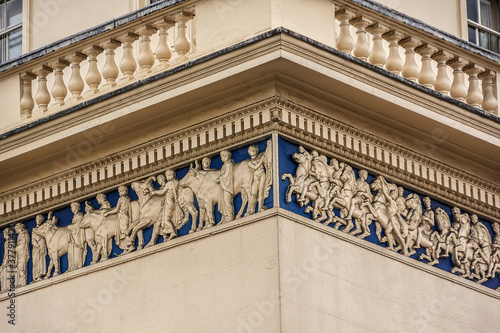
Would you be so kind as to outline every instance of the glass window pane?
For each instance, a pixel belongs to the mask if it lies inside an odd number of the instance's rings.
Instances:
[[[467,0],[467,18],[475,22],[479,22],[478,15],[478,0]]]
[[[7,59],[7,37],[6,35],[2,35],[1,37],[0,35],[0,63],[2,63],[6,61]]]
[[[8,40],[8,58],[9,60],[17,57],[21,55],[22,53],[22,28],[19,28],[9,33]]]
[[[9,27],[17,24],[22,22],[22,0],[9,0],[11,1],[7,1],[7,26]]]
[[[487,27],[491,28],[492,27],[491,16],[492,15],[491,10],[491,4],[489,1],[481,0],[480,5],[480,11],[481,15],[480,20],[480,24]]]
[[[477,29],[471,26],[468,26],[468,38],[471,43],[477,44],[476,33],[476,31]]]
[[[497,53],[500,53],[500,38],[494,35],[491,35],[491,50]]]
[[[5,30],[4,13],[5,7],[4,3],[0,0],[0,32],[4,30]]]

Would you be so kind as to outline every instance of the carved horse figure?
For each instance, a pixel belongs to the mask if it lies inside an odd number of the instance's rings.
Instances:
[[[290,184],[287,189],[286,194],[286,199],[285,199],[287,203],[291,202],[292,198],[292,194],[297,194],[297,199],[305,190],[305,196],[308,200],[313,201],[317,199],[319,193],[309,190],[309,185],[316,180],[313,177],[309,175],[310,161],[307,160],[307,156],[303,154],[297,153],[292,154],[292,159],[298,164],[296,170],[294,178],[290,173],[282,173],[281,180],[289,179]],[[308,201],[303,202],[299,202],[300,207],[302,207],[308,203]]]
[[[409,255],[416,253],[416,249],[412,249],[416,243],[420,232],[420,239],[418,245],[419,248],[424,248],[426,252],[419,256],[419,260],[426,259],[431,266],[440,263],[436,255],[436,248],[439,240],[435,237],[431,237],[432,233],[423,232],[424,230],[421,224],[423,222],[422,213],[422,205],[420,199],[416,194],[412,193],[406,197],[406,206],[408,209],[408,213],[406,217],[406,221],[408,225],[408,234],[406,238],[406,247]]]
[[[398,222],[394,222],[397,212],[395,206],[391,200],[395,200],[389,196],[390,191],[397,191],[395,184],[388,184],[383,176],[377,176],[370,185],[371,189],[376,192],[372,204],[374,211],[372,212],[376,220],[377,225],[376,232],[378,238],[381,243],[386,242],[389,249],[396,252],[395,245],[396,245],[402,249],[404,255],[408,254],[407,248],[403,237],[400,232]],[[381,237],[381,228],[385,231],[386,237]]]
[[[49,220],[39,226],[37,230],[37,233],[43,236],[46,240],[48,253],[50,261],[49,265],[45,279],[48,279],[51,275],[53,267],[54,268],[54,272],[53,276],[56,276],[60,274],[60,257],[68,253],[69,249],[70,232],[67,226],[61,227],[55,225],[55,222],[53,225]]]
[[[344,224],[346,226],[341,230],[348,233],[354,226],[352,220],[348,221],[345,221],[344,218],[348,214],[350,207],[352,198],[355,193],[355,186],[356,178],[353,170],[350,165],[345,165],[344,169],[340,177],[340,181],[344,184],[338,195],[333,198],[329,203],[329,207],[333,209],[334,208],[340,209],[340,218],[335,219],[337,223],[336,222],[335,228],[339,228],[340,224]],[[358,213],[358,217],[360,216]]]

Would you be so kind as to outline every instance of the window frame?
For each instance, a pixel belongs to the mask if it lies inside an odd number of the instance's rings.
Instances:
[[[0,39],[4,37],[7,39],[6,46],[7,44],[6,53],[6,59],[2,62],[0,58],[0,63],[6,62],[10,60],[9,55],[10,48],[8,42],[9,34],[16,30],[21,29],[21,54],[25,52],[24,47],[25,26],[22,24],[25,20],[25,9],[24,11],[25,5],[25,1],[21,0],[22,7],[21,12],[21,21],[12,26],[8,27],[4,30],[0,26]],[[0,0],[0,3],[4,4],[3,18],[2,19],[6,26],[7,24],[7,0]]]
[[[467,20],[466,19],[467,32],[471,26],[475,33],[475,42],[471,40],[468,31],[467,34],[467,40],[472,43],[496,53],[500,53],[500,32],[484,25],[480,24],[481,16],[481,2],[485,0],[472,0],[476,2],[477,17],[478,21],[473,20],[468,18],[468,12],[466,16]],[[499,44],[497,47],[499,49],[496,51],[481,45],[480,42],[481,39],[480,34],[481,31],[485,32],[498,38]],[[496,11],[500,19],[500,1],[498,1],[496,7],[491,5],[492,15],[494,15]],[[467,11],[467,5],[468,1],[465,0],[466,4],[466,13]],[[498,28],[500,30],[500,24]],[[491,1],[487,1],[491,3]],[[495,19],[493,16],[493,20]]]

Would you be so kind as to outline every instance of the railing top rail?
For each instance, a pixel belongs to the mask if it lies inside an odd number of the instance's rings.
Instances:
[[[138,20],[157,11],[182,3],[194,3],[200,0],[168,0],[155,3],[117,18],[80,32],[32,51],[4,63],[0,64],[0,76],[11,69],[27,63],[31,61],[52,53],[58,50],[75,44],[114,29],[121,27]],[[500,54],[490,51],[437,28],[405,14],[372,0],[332,0],[332,2],[341,5],[363,7],[369,11],[381,14],[391,21],[401,23],[411,28],[433,36],[466,51],[483,57],[488,60],[496,63],[500,63]]]
[[[117,28],[138,20],[159,10],[165,9],[181,3],[185,3],[196,2],[192,0],[165,0],[167,1],[158,2],[147,6],[106,22],[57,41],[22,55],[18,57],[3,63],[0,63],[0,74],[14,68],[36,59],[52,53],[58,50],[72,45]]]
[[[493,52],[458,37],[410,16],[372,0],[332,0],[333,3],[349,6],[357,5],[359,7],[364,7],[370,11],[379,13],[391,20],[401,23],[412,28],[433,36],[445,42],[456,46],[466,51],[476,54],[496,63],[500,63],[500,54]]]

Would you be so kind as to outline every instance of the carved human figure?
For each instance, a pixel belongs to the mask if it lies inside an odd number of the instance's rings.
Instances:
[[[105,194],[103,193],[99,193],[96,195],[96,199],[99,205],[100,205],[100,209],[110,209],[112,208],[111,204],[107,199]]]
[[[402,221],[402,217],[400,213],[400,207],[395,200],[398,198],[398,189],[393,186],[395,184],[389,184],[384,181],[380,181],[381,186],[382,190],[378,192],[382,194],[385,201],[386,211],[388,223],[386,229],[385,227],[385,232],[387,236],[387,241],[389,249],[397,251],[397,248],[394,248],[392,242],[394,241],[388,236],[392,236],[393,230],[398,230],[394,233],[401,236],[398,246],[402,249],[404,255],[408,255],[408,251],[405,242],[404,238],[408,233],[406,222]],[[392,185],[393,188],[390,191],[388,187]],[[383,179],[379,175],[378,179]],[[376,218],[379,219],[381,218],[375,215]]]
[[[432,238],[436,238],[438,241],[435,251],[437,257],[449,257],[449,252],[451,245],[448,241],[448,237],[452,228],[451,225],[450,219],[447,213],[440,207],[436,207],[434,212],[435,214],[435,219],[437,230],[432,233]],[[444,254],[442,255],[443,250]]]
[[[401,229],[401,233],[404,238],[406,238],[408,233],[408,224],[406,219],[408,212],[408,208],[406,204],[407,202],[405,197],[404,196],[404,188],[400,186],[397,187],[397,192],[393,190],[392,196],[395,197],[395,201],[397,208],[397,214],[396,216],[399,223]],[[397,193],[397,196],[395,196],[395,193]]]
[[[333,220],[333,214],[332,209],[334,208],[332,203],[333,199],[339,197],[344,184],[340,179],[340,178],[344,170],[345,163],[341,162],[339,163],[337,159],[331,157],[330,162],[328,169],[331,173],[329,178],[330,184],[328,190],[328,197],[329,202],[326,203],[326,211],[328,219],[322,223],[328,224]]]
[[[158,221],[154,224],[152,237],[150,242],[145,246],[148,247],[154,245],[159,235],[163,235],[164,237],[169,236],[167,240],[174,239],[177,235],[177,231],[173,223],[174,214],[178,214],[181,210],[179,206],[178,199],[179,179],[177,178],[174,170],[169,169],[165,171],[165,178],[160,174],[157,178],[160,188],[151,192],[152,195],[163,196],[162,204],[162,208],[159,214]]]
[[[232,221],[234,218],[234,205],[233,201],[234,195],[234,176],[233,172],[234,166],[234,162],[231,158],[231,154],[228,150],[223,150],[220,154],[223,165],[221,169],[220,175],[216,181],[221,187],[222,191],[222,195],[219,201],[219,210],[222,215],[221,223]]]
[[[416,251],[416,249],[420,247],[420,240],[418,236],[422,229],[421,223],[422,219],[422,210],[420,200],[418,196],[414,193],[410,193],[406,198],[405,209],[405,214],[406,216],[405,223],[408,229],[408,234],[405,241],[410,255],[414,254]],[[418,240],[418,246],[416,245]]]
[[[267,209],[264,205],[264,200],[266,184],[266,171],[264,167],[266,160],[266,155],[267,151],[259,154],[259,149],[256,145],[251,145],[248,149],[248,153],[250,157],[250,160],[248,164],[249,168],[253,175],[252,179],[251,188],[251,192],[249,195],[249,201],[247,211],[248,211],[247,215],[255,213],[255,209],[257,205],[257,212]],[[267,143],[270,144],[271,140]]]
[[[72,271],[83,267],[85,258],[84,257],[84,252],[86,255],[86,249],[87,243],[84,229],[81,228],[80,225],[84,217],[84,213],[80,211],[80,204],[77,202],[72,202],[70,206],[73,214],[72,223],[68,227],[70,238],[69,242],[68,257],[68,271]]]
[[[17,223],[15,226],[15,230],[17,234],[16,251],[16,263],[17,267],[16,276],[16,287],[22,287],[27,284],[28,268],[28,263],[30,256],[30,236],[28,231],[22,223]]]
[[[474,269],[475,273],[471,273],[469,277],[479,279],[475,282],[480,283],[486,281],[486,276],[491,260],[492,251],[491,242],[491,237],[488,230],[484,224],[480,222],[476,214],[472,214],[470,217],[471,223],[470,231],[463,262],[466,270],[466,274],[470,272],[471,269]]]
[[[38,233],[38,229],[44,221],[43,215],[37,215],[35,219],[36,221],[36,225],[32,231],[32,245],[33,277],[33,281],[36,282],[41,281],[47,272],[47,262],[46,258],[47,254],[47,246],[45,237]]]
[[[115,227],[115,242],[119,247],[122,234],[128,227],[131,221],[132,212],[131,209],[131,199],[128,194],[128,187],[124,185],[118,186],[119,198],[116,207],[113,208],[103,213],[103,216],[106,217],[113,214],[117,214],[116,222]],[[101,207],[102,208],[104,204],[102,204]]]
[[[311,167],[309,171],[310,176],[312,176],[314,180],[309,186],[309,189],[315,189],[319,197],[315,200],[314,205],[314,209],[318,214],[320,209],[324,210],[328,209],[329,197],[329,192],[330,182],[328,173],[327,169],[328,165],[326,156],[320,155],[315,149],[311,153]]]
[[[308,172],[311,168],[312,157],[303,146],[299,146],[298,150],[300,150],[298,154],[302,155],[303,158],[300,159],[303,165],[303,168]],[[298,203],[306,204],[306,195],[308,190],[308,186],[303,186],[302,191],[300,194],[299,198],[297,200]],[[309,176],[309,172],[305,174],[300,176],[304,179],[297,179],[299,180],[295,183],[301,182],[300,183],[304,182],[305,185],[305,178]]]
[[[211,171],[216,169],[211,168],[211,158],[209,157],[204,157],[201,162],[202,166],[202,170],[205,171]]]
[[[12,228],[6,228],[3,230],[4,240],[4,254],[2,263],[0,267],[0,292],[6,292],[10,289],[11,283],[15,286],[15,275],[13,274],[15,267],[16,259],[12,257],[15,248],[15,244],[14,233]],[[10,253],[8,252],[10,248]],[[11,255],[9,258],[9,254]],[[14,279],[14,281],[11,280]]]
[[[332,198],[339,192],[343,185],[344,184],[340,181],[340,177],[343,171],[344,162],[339,163],[337,159],[331,157],[330,162],[328,168],[329,172],[329,176],[330,186],[328,190],[329,193],[329,197]]]
[[[452,269],[452,273],[456,272],[460,272],[465,275],[468,275],[467,269],[469,265],[465,265],[468,259],[465,257],[470,231],[470,219],[469,215],[465,213],[461,213],[459,207],[452,207],[453,219],[453,227],[450,231],[450,235],[448,237],[448,245],[453,247],[452,254],[452,261],[455,267]]]
[[[492,224],[492,228],[495,235],[493,240],[492,247],[492,253],[489,265],[487,275],[485,276],[489,277],[493,277],[495,273],[500,267],[500,225],[497,221]]]
[[[350,208],[346,217],[344,218],[350,222],[353,213],[356,208],[361,205],[363,207],[371,206],[371,202],[373,198],[369,184],[367,182],[368,172],[363,169],[358,172],[358,177],[355,184],[355,194],[351,200]],[[373,210],[373,208],[369,208],[367,209]]]
[[[433,232],[432,227],[434,226],[435,222],[434,216],[434,212],[431,208],[431,199],[428,197],[424,197],[422,200],[425,209],[421,216],[421,221],[418,226],[417,231],[417,238],[415,244],[414,249],[420,248],[420,244],[422,239],[424,235],[430,238]]]

